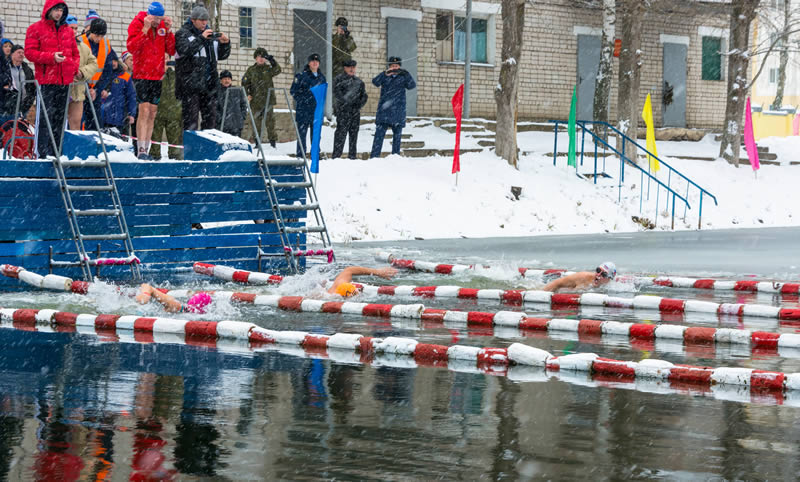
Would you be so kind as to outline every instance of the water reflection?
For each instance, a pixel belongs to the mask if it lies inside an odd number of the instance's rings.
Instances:
[[[531,383],[479,373],[455,372],[435,367],[402,368],[403,360],[376,360],[373,365],[359,364],[359,355],[351,355],[350,362],[324,360],[325,355],[345,359],[343,354],[318,353],[324,358],[302,358],[270,350],[253,352],[248,346],[227,345],[218,349],[199,342],[195,345],[134,343],[131,334],[119,333],[120,342],[102,342],[79,334],[30,332],[3,329],[0,336],[0,478],[61,480],[104,479],[158,480],[205,477],[238,479],[309,478],[493,478],[572,478],[613,479],[637,477],[701,478],[716,475],[732,478],[790,477],[797,468],[796,408],[752,405],[707,398],[690,386],[697,396],[662,394],[611,388],[620,382],[610,379],[606,389],[579,373],[568,383],[533,374]],[[594,346],[578,338],[562,346],[565,351],[591,351]],[[391,326],[375,326],[380,335],[398,334]],[[609,353],[623,355],[627,348],[610,346]]]

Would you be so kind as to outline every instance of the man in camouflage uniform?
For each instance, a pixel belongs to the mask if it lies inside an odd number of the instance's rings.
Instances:
[[[268,90],[274,87],[273,78],[281,73],[281,68],[277,63],[272,55],[268,54],[266,49],[259,47],[253,52],[256,63],[248,68],[242,80],[242,84],[246,91],[255,122],[260,134],[260,138],[264,141],[263,132],[264,121],[266,123],[269,145],[276,148],[277,136],[275,125],[275,118],[273,110],[277,99],[273,90],[269,95],[269,108],[266,110]],[[249,136],[250,141],[254,142],[255,138],[250,125],[247,121],[245,129]],[[266,119],[263,118],[266,113]]]
[[[332,56],[333,60],[332,67],[333,79],[344,72],[343,63],[352,59],[352,52],[358,48],[348,29],[348,20],[344,17],[340,17],[335,21],[336,31],[332,38]]]
[[[161,145],[156,143],[162,141],[163,130],[166,130],[167,143],[174,145],[181,145],[183,129],[181,104],[177,99],[175,93],[175,61],[168,61],[169,56],[165,56],[166,70],[162,82],[162,91],[154,125],[150,155],[155,159],[161,159]],[[180,148],[169,147],[168,152],[169,159],[182,159],[183,154]]]

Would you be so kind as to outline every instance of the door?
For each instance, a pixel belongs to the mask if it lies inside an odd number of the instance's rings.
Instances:
[[[594,120],[593,115],[593,107],[596,79],[599,67],[601,52],[601,37],[592,35],[578,35],[577,105],[577,120]]]
[[[686,127],[686,87],[687,65],[687,54],[688,46],[683,44],[663,43],[663,79],[662,102],[662,125],[673,127]]]
[[[321,57],[320,67],[320,71],[324,73],[326,68],[326,12],[309,10],[295,9],[293,30],[294,36],[293,52],[294,58],[294,73],[301,72],[307,63],[307,59],[312,53],[316,53]]]
[[[387,17],[387,52],[385,58],[392,56],[399,56],[402,60],[402,68],[408,71],[417,83],[417,88],[410,90],[406,90],[407,100],[407,116],[412,117],[417,115],[417,90],[419,83],[417,67],[417,58],[418,54],[417,41],[417,21],[412,19],[402,18]]]

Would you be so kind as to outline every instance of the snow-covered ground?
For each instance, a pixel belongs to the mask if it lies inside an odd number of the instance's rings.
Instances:
[[[671,229],[672,200],[651,181],[649,196],[647,182],[630,167],[626,167],[624,186],[619,187],[619,162],[610,156],[604,168],[611,178],[599,178],[597,184],[578,176],[562,156],[553,167],[553,132],[520,132],[518,139],[522,155],[518,171],[494,155],[491,149],[462,155],[458,183],[451,173],[452,158],[436,156],[413,158],[397,156],[368,160],[322,159],[316,183],[325,218],[334,241],[411,239],[420,238],[514,236],[608,232],[628,232],[646,229],[631,218],[645,218],[659,229]],[[795,206],[800,205],[800,167],[789,163],[800,159],[800,137],[766,139],[758,142],[777,154],[781,166],[763,165],[756,176],[749,166],[734,167],[723,161],[682,160],[674,156],[717,158],[719,145],[710,134],[698,142],[657,142],[660,157],[716,197],[718,205],[706,194],[702,201],[702,229],[800,225],[800,214],[795,215]],[[686,183],[663,167],[657,177],[688,199],[691,208],[687,210],[679,199],[675,204],[675,229],[697,229],[700,206],[700,190]],[[404,131],[414,141],[424,141],[426,149],[452,149],[454,135],[424,119],[411,122]],[[369,151],[375,127],[371,123],[361,127],[358,145],[360,153]],[[264,148],[268,157],[279,158],[294,152],[294,142]],[[482,133],[464,132],[461,148],[478,148]],[[584,165],[578,167],[578,173],[593,173],[590,143],[587,139]],[[322,152],[330,152],[334,130],[326,125],[322,133]],[[558,152],[567,150],[567,134],[559,133]],[[517,201],[511,193],[512,186],[523,188]],[[390,151],[391,145],[387,138],[382,151]],[[604,170],[601,158],[598,171]]]

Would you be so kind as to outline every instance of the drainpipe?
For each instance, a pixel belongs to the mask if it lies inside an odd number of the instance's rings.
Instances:
[[[471,67],[471,46],[472,24],[472,0],[466,0],[466,31],[465,54],[465,70],[464,93],[462,116],[464,118],[470,118],[470,101]]]
[[[326,63],[325,74],[327,79],[328,87],[325,104],[325,115],[329,121],[332,120],[332,84],[333,80],[332,59],[333,51],[332,47],[333,13],[333,0],[327,0],[327,6],[326,27],[327,31],[326,36]]]

